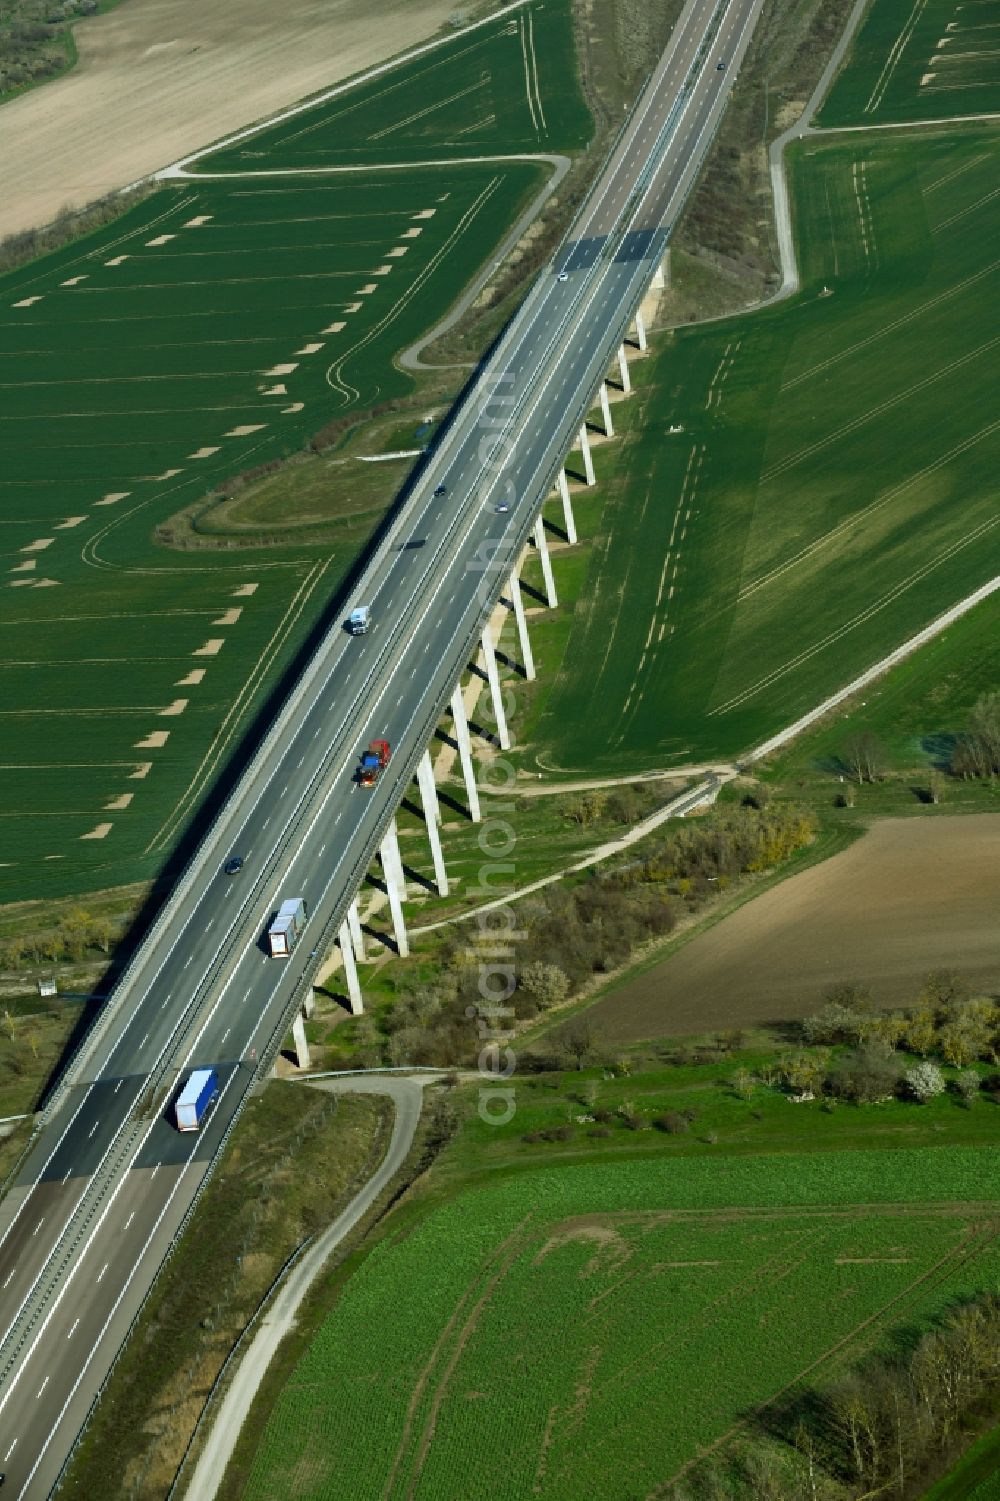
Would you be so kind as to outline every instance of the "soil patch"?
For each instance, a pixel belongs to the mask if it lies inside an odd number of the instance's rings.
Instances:
[[[67,76],[4,105],[4,193],[0,213],[0,235],[48,224],[68,204],[81,205],[141,178],[209,142],[348,77],[430,37],[454,10],[454,0],[395,0],[374,8],[365,0],[201,0],[128,0],[127,4],[75,27],[79,62]]]
[[[607,1039],[624,1042],[666,1035],[700,1034],[715,1028],[799,1017],[816,1009],[830,986],[846,978],[869,984],[879,1005],[898,1006],[913,1001],[928,970],[950,968],[962,974],[974,989],[992,993],[1000,989],[1000,943],[998,939],[995,875],[1000,859],[1000,816],[986,815],[883,820],[843,853],[776,886],[698,936],[670,958],[600,1001],[588,1017]]]

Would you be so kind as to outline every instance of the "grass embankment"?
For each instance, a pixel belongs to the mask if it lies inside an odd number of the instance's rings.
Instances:
[[[247,1109],[183,1237],[153,1289],[131,1339],[115,1369],[62,1488],[70,1498],[127,1493],[138,1501],[159,1501],[168,1490],[208,1396],[226,1358],[286,1261],[309,1237],[326,1228],[379,1161],[389,1137],[385,1102],[369,1097],[341,1098],[274,1082]]]
[[[511,1495],[622,1497],[663,1485],[705,1447],[748,1429],[781,1391],[826,1381],[870,1349],[891,1350],[896,1331],[925,1329],[953,1299],[972,1295],[996,1276],[997,1207],[991,1200],[997,1106],[982,1098],[967,1110],[946,1096],[925,1107],[904,1104],[824,1110],[819,1101],[794,1106],[777,1087],[756,1085],[742,1100],[728,1082],[738,1064],[760,1069],[767,1051],[753,1046],[720,1062],[667,1068],[635,1057],[631,1078],[596,1070],[513,1081],[517,1113],[507,1126],[488,1126],[478,1118],[476,1089],[460,1091],[463,1128],[347,1284],[264,1429],[246,1495],[275,1498],[302,1487],[368,1496]],[[495,1453],[501,1444],[510,1462],[482,1471],[466,1463],[471,1446]]]

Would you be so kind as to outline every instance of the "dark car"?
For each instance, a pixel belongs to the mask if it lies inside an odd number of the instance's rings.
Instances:
[[[225,862],[223,869],[226,875],[234,875],[240,871],[244,864],[244,858],[238,855],[234,855]]]
[[[509,513],[510,509],[509,503],[505,501],[500,501],[494,507],[494,509],[497,514],[505,514]]]
[[[717,71],[723,71],[725,67],[725,62],[721,59],[717,64]]]
[[[446,486],[442,482],[435,487],[433,494],[437,496],[443,495],[446,491]]]

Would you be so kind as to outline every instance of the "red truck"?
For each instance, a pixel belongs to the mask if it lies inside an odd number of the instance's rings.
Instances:
[[[362,756],[357,779],[362,787],[373,787],[385,767],[390,763],[391,749],[389,742],[383,739],[378,739],[371,742],[367,751]]]

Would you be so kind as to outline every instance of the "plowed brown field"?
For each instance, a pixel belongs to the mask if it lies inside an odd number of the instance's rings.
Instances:
[[[127,0],[114,11],[79,24],[74,31],[80,60],[68,75],[11,101],[0,110],[4,186],[0,204],[0,235],[48,223],[67,204],[78,206],[143,177],[195,149],[429,38],[455,9],[454,0],[389,0],[374,6],[367,0]]]
[[[846,979],[870,985],[879,1004],[894,1007],[914,1000],[927,971],[945,967],[962,973],[977,991],[1000,992],[1000,815],[980,815],[884,820],[846,851],[776,886],[703,933],[658,966],[613,992],[590,1011],[589,1018],[606,1038],[618,1041],[698,1034],[718,1028],[794,1018],[816,1009],[829,986]]]

